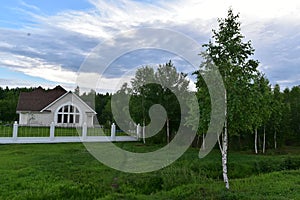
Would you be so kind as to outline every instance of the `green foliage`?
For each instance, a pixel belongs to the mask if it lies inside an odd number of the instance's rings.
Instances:
[[[210,123],[211,105],[209,92],[206,84],[203,78],[206,74],[214,70],[213,66],[216,65],[222,76],[226,88],[227,106],[227,114],[226,119],[230,142],[234,141],[234,144],[229,145],[234,148],[247,149],[253,147],[254,139],[252,134],[256,128],[260,132],[266,132],[266,148],[277,148],[283,145],[299,145],[300,137],[300,108],[300,87],[296,86],[291,89],[286,89],[281,93],[279,85],[275,85],[272,91],[269,81],[265,75],[258,71],[258,61],[251,58],[255,51],[250,41],[244,41],[244,37],[241,33],[241,25],[238,14],[235,15],[231,9],[230,9],[226,18],[218,20],[219,26],[217,30],[213,30],[213,34],[212,38],[207,44],[203,45],[206,49],[205,51],[200,53],[204,60],[197,71],[193,73],[197,76],[196,86],[200,115],[198,134],[205,134]],[[261,148],[263,141],[261,134],[258,137],[259,148]],[[194,122],[195,118],[190,117],[187,124]],[[238,136],[238,140],[234,139]],[[195,105],[190,105],[191,108]]]
[[[7,87],[4,89],[0,87],[0,124],[4,123],[11,123],[18,120],[18,116],[16,112],[17,105],[20,92],[28,92],[33,90],[35,88],[14,88],[10,89]]]
[[[241,33],[239,18],[239,14],[235,15],[230,8],[226,19],[218,19],[219,26],[217,30],[213,30],[212,40],[207,44],[203,45],[207,50],[200,55],[204,56],[204,61],[200,67],[199,71],[196,71],[197,77],[196,85],[198,89],[199,103],[206,102],[203,107],[208,107],[209,103],[206,95],[208,94],[207,89],[201,77],[208,71],[211,71],[211,62],[215,64],[222,76],[226,91],[226,97],[227,113],[226,118],[228,126],[228,132],[232,135],[239,134],[244,131],[251,129],[253,123],[259,119],[253,113],[260,113],[256,110],[252,109],[252,105],[258,104],[260,103],[258,99],[254,97],[255,93],[254,92],[253,87],[258,79],[258,73],[257,69],[258,65],[258,61],[251,59],[250,56],[253,55],[254,51],[250,41],[245,42],[243,41],[244,37]],[[208,120],[204,118],[205,122],[199,124],[204,124],[208,122]],[[203,112],[207,113],[209,112],[205,111]]]
[[[165,64],[158,66],[157,70],[151,67],[147,66],[140,68],[136,71],[135,77],[131,81],[132,88],[126,83],[113,95],[118,95],[121,99],[125,99],[128,94],[131,95],[128,109],[128,105],[121,105],[123,102],[115,102],[120,112],[115,115],[114,117],[125,119],[124,110],[129,109],[130,115],[136,124],[144,125],[148,125],[151,121],[149,114],[149,109],[156,104],[163,106],[167,113],[166,125],[165,125],[164,129],[157,134],[149,139],[148,142],[163,143],[167,140],[166,134],[167,130],[167,124],[169,122],[170,138],[172,138],[177,130],[181,121],[181,110],[184,110],[187,105],[179,105],[178,95],[180,98],[184,98],[188,91],[189,82],[186,78],[188,74],[181,73],[176,70],[176,68],[171,61],[170,61]]]

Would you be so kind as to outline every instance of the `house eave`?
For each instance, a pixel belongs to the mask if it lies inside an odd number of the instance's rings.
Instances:
[[[37,111],[23,110],[17,110],[16,112],[17,114],[24,113],[38,113],[41,111]]]

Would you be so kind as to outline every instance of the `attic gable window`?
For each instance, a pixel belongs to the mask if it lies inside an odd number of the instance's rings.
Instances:
[[[60,124],[79,124],[80,120],[80,113],[77,107],[76,107],[72,105],[64,105],[66,106],[62,106],[58,111],[57,116],[57,123]]]

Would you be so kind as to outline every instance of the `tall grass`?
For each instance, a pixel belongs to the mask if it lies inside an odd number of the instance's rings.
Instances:
[[[212,151],[208,156],[200,160],[198,156],[198,149],[191,148],[179,159],[169,166],[157,171],[149,173],[135,174],[124,173],[110,168],[102,164],[91,156],[81,143],[69,144],[38,144],[16,145],[0,145],[0,199],[131,199],[203,199],[300,199],[300,148],[294,149],[291,154],[287,149],[284,154],[255,155],[244,152],[229,152],[228,168],[231,186],[230,191],[226,191],[222,181],[220,153],[216,150]],[[126,150],[136,152],[149,152],[160,148],[161,146],[144,145],[140,143],[116,143],[117,146]]]

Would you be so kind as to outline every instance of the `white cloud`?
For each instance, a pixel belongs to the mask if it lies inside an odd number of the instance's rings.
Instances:
[[[16,71],[22,72],[27,75],[28,75],[45,79],[50,81],[57,82],[67,83],[71,83],[75,82],[76,77],[76,73],[74,72],[69,71],[65,70],[58,64],[53,63],[53,64],[49,63],[46,61],[39,58],[25,57],[27,56],[19,55],[12,55],[1,53],[0,54],[0,63],[1,65],[5,65],[12,69]]]
[[[151,4],[145,2],[125,0],[108,1],[96,0],[89,0],[95,9],[83,11],[64,11],[52,16],[46,16],[37,8],[22,2],[24,15],[36,22],[35,27],[30,24],[25,26],[21,33],[1,34],[0,46],[2,53],[2,59],[1,64],[30,75],[57,82],[76,83],[76,72],[84,58],[96,44],[112,37],[121,31],[142,27],[156,27],[172,29],[182,32],[194,38],[199,42],[207,42],[211,34],[211,28],[217,28],[216,17],[225,17],[229,7],[233,8],[234,12],[240,12],[242,24],[242,32],[253,41],[257,57],[262,63],[262,68],[271,78],[271,82],[280,81],[280,69],[285,70],[285,66],[281,66],[282,61],[293,60],[293,66],[289,68],[293,74],[300,74],[296,64],[300,64],[300,60],[289,58],[293,51],[299,49],[299,37],[295,37],[300,31],[299,21],[300,17],[300,1],[292,0],[281,1],[259,0],[248,1],[234,0],[191,0],[157,1]],[[109,84],[104,83],[107,89],[111,89]],[[33,34],[28,38],[27,33]],[[156,61],[147,61],[152,64]]]

